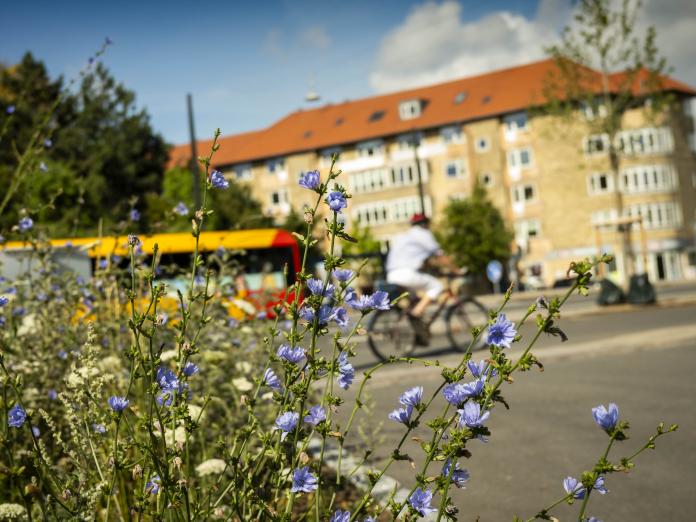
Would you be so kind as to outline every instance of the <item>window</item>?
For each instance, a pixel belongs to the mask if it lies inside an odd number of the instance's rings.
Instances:
[[[364,142],[357,145],[357,149],[360,156],[367,157],[378,156],[383,154],[384,150],[384,146],[382,140],[374,140],[372,141]]]
[[[487,188],[492,186],[493,184],[493,177],[491,173],[483,173],[479,175],[479,181],[483,186]]]
[[[628,130],[620,132],[617,136],[617,140],[616,147],[625,154],[630,155],[640,155],[660,153],[668,153],[673,151],[674,145],[671,130],[667,127],[662,127],[658,128],[647,128]]]
[[[271,192],[271,203],[273,206],[277,206],[288,203],[288,193],[286,189],[278,189],[278,190]]]
[[[238,165],[233,168],[234,174],[237,180],[241,180],[242,181],[247,180],[251,180],[253,176],[252,175],[252,170],[250,164],[245,164],[243,165]]]
[[[415,99],[417,100],[410,100],[404,101],[399,104],[399,115],[402,120],[407,120],[416,118],[420,116],[422,108],[422,104],[421,100]]]
[[[476,152],[482,153],[488,151],[490,147],[490,144],[488,139],[484,137],[480,138],[477,138],[475,144],[475,148]]]
[[[373,122],[381,120],[385,114],[385,111],[381,110],[377,111],[376,111],[371,114],[368,120],[369,122]]]
[[[403,186],[412,185],[417,182],[417,174],[415,164],[405,164],[396,166],[391,169],[391,183],[395,186]]]
[[[678,179],[674,168],[670,165],[642,165],[623,169],[621,172],[621,188],[622,192],[630,194],[637,193],[660,192],[668,192],[678,189]]]
[[[657,202],[653,203],[647,203],[632,205],[626,208],[626,215],[630,217],[642,216],[643,220],[643,226],[647,229],[671,228],[679,226],[682,222],[680,208],[678,204],[674,202]]]
[[[319,158],[320,166],[325,167],[330,166],[332,161],[333,154],[340,155],[341,149],[340,147],[332,147],[319,151]]]
[[[523,148],[521,149],[515,149],[508,152],[508,164],[511,169],[522,168],[529,168],[532,162],[532,158],[531,149],[527,148]]]
[[[397,137],[397,142],[399,150],[413,150],[414,144],[418,146],[421,142],[423,137],[422,133],[407,133],[409,134],[404,134]]]
[[[536,195],[535,186],[531,184],[525,184],[521,185],[512,186],[511,191],[513,202],[518,203],[522,203],[534,201],[536,199]]]
[[[522,220],[516,221],[514,225],[515,235],[515,239],[518,244],[525,245],[530,238],[534,238],[540,236],[540,224],[538,219],[528,219],[526,220]]]
[[[464,142],[461,127],[457,126],[450,126],[448,127],[443,127],[440,132],[442,139],[445,144],[459,144]]]
[[[267,162],[267,167],[268,171],[272,174],[276,174],[279,172],[284,170],[284,161],[281,157],[276,159],[272,159]]]
[[[613,192],[614,188],[613,178],[611,174],[600,172],[593,173],[588,176],[588,194],[593,195],[601,194]]]
[[[589,155],[598,154],[604,153],[608,151],[609,145],[609,140],[607,134],[595,134],[597,135],[592,135],[584,139],[584,143],[583,148],[584,152]]]
[[[504,125],[506,131],[510,132],[523,131],[528,129],[528,121],[527,112],[523,111],[507,115],[503,118]]]
[[[386,223],[389,221],[389,216],[388,207],[386,202],[375,202],[358,205],[354,208],[353,213],[354,216],[361,225],[378,225]]]
[[[605,117],[607,114],[606,107],[600,100],[595,100],[591,102],[581,102],[580,110],[586,120],[590,121],[595,119],[597,117]]]
[[[445,163],[445,173],[448,178],[464,178],[466,175],[466,169],[463,160],[453,160]]]
[[[351,174],[349,178],[349,184],[351,192],[356,193],[360,193],[377,191],[383,189],[388,183],[387,169],[376,169]]]

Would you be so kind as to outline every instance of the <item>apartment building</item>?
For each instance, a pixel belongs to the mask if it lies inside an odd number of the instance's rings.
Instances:
[[[376,237],[385,241],[408,226],[408,219],[421,208],[418,178],[422,184],[424,211],[437,223],[451,198],[466,198],[477,181],[486,187],[489,196],[508,221],[521,254],[519,266],[525,277],[549,284],[563,276],[570,261],[602,251],[616,253],[619,272],[624,265],[617,226],[605,225],[618,218],[617,191],[622,195],[623,216],[642,216],[645,230],[644,242],[634,228],[632,250],[637,253],[636,268],[642,271],[644,263],[653,280],[696,278],[696,145],[692,104],[696,90],[668,77],[663,87],[675,96],[675,107],[658,118],[647,119],[640,107],[626,114],[618,145],[623,152],[618,184],[609,171],[606,136],[591,134],[589,122],[601,107],[581,108],[572,123],[532,109],[542,103],[545,78],[555,66],[550,59],[531,64],[431,86],[294,112],[264,130],[222,137],[214,165],[227,176],[249,184],[267,212],[281,223],[292,207],[298,210],[311,203],[311,194],[296,185],[301,172],[312,170],[328,171],[333,153],[339,154],[338,167],[343,171],[342,183],[353,194],[348,211],[350,222],[369,226]],[[189,145],[180,145],[171,151],[171,165],[185,165],[189,160]],[[211,142],[200,142],[198,151],[206,151]]]

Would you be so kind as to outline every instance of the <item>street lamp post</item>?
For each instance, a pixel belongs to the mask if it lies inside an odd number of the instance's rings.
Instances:
[[[424,189],[422,179],[421,169],[418,154],[418,150],[419,140],[418,136],[415,131],[413,134],[413,140],[414,158],[416,167],[417,179],[418,190],[420,206],[420,213],[425,215],[424,194]]]

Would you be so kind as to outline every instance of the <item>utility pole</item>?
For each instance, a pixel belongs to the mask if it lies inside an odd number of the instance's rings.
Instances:
[[[200,179],[199,180],[200,172],[198,161],[197,148],[193,116],[193,107],[192,96],[189,92],[187,95],[187,105],[191,152],[190,169],[192,177],[192,186],[195,205],[195,209],[199,209],[201,206]]]
[[[420,163],[417,150],[419,143],[419,139],[417,134],[414,130],[413,134],[413,138],[414,158],[416,166],[418,191],[420,206],[420,213],[425,215],[424,194],[424,189],[422,179]]]

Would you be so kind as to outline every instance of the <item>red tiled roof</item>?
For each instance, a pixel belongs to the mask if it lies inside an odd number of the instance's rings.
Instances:
[[[219,138],[220,148],[214,159],[215,166],[226,165],[270,158],[304,151],[320,149],[418,130],[484,118],[525,109],[544,102],[544,80],[557,69],[552,58],[541,61],[430,86],[423,87],[336,104],[329,104],[313,109],[293,112],[265,129]],[[424,109],[419,117],[409,120],[401,120],[399,116],[399,102],[420,99]],[[190,144],[174,146],[170,153],[170,166],[186,164],[190,157]],[[663,84],[664,89],[696,95],[692,88],[671,78],[665,78]],[[206,154],[212,141],[206,140],[198,143],[198,155]],[[370,116],[382,110],[382,117],[370,122]],[[455,102],[458,95],[464,97],[460,103]],[[619,74],[613,79],[619,81]]]

